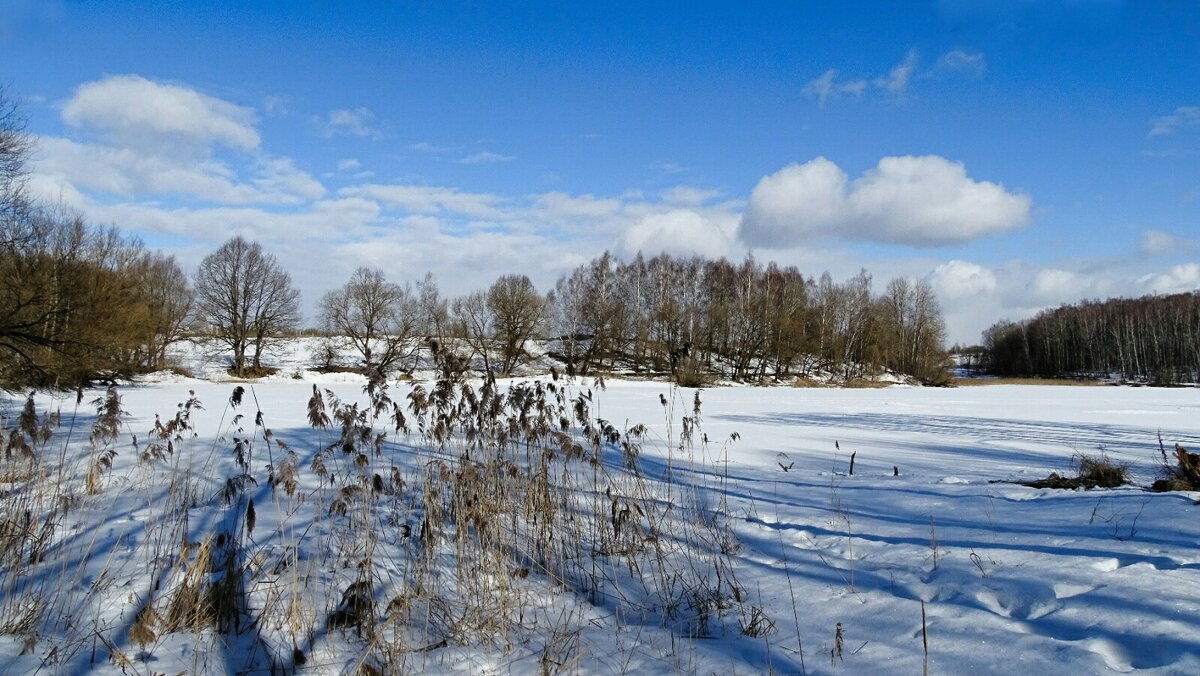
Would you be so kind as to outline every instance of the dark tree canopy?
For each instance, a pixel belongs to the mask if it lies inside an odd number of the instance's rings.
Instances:
[[[1200,291],[1163,296],[1147,296],[1135,299],[1119,298],[1102,301],[1088,301],[1044,311],[1024,322],[1000,321],[983,333],[984,367],[994,374],[1049,377],[1114,376],[1132,380],[1164,382],[1200,381]]]

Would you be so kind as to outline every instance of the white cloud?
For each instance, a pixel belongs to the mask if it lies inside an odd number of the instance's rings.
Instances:
[[[976,264],[960,260],[951,260],[936,267],[930,275],[930,281],[940,298],[947,300],[973,299],[985,294],[992,294],[997,288],[997,278],[991,270]]]
[[[252,207],[166,208],[149,203],[89,204],[86,209],[89,217],[99,221],[117,223],[124,229],[166,233],[185,236],[211,243],[218,243],[231,236],[240,235],[261,241],[266,245],[274,245],[305,238],[319,239],[328,247],[332,239],[364,237],[380,216],[379,205],[369,200],[353,198],[318,200],[292,212],[282,212]],[[310,270],[311,262],[297,261],[296,269]]]
[[[986,63],[984,55],[978,52],[968,52],[961,49],[955,49],[940,55],[934,67],[934,72],[955,72],[977,77],[982,75],[986,70]]]
[[[323,133],[327,138],[342,134],[371,138],[382,138],[383,134],[370,125],[375,116],[370,110],[364,107],[352,109],[337,109],[330,111],[322,122],[324,127]]]
[[[256,162],[257,176],[251,181],[265,195],[280,195],[282,201],[288,202],[287,198],[293,196],[309,200],[319,199],[325,195],[325,187],[306,172],[297,168],[291,158],[281,157],[263,157]]]
[[[287,101],[285,97],[278,95],[269,95],[262,98],[261,106],[264,112],[269,115],[280,116],[288,114]]]
[[[509,162],[515,160],[516,156],[498,154],[493,152],[484,151],[465,156],[460,159],[458,163],[469,165],[485,165],[503,163]]]
[[[661,174],[668,175],[684,173],[688,171],[688,167],[675,162],[665,161],[657,161],[648,166],[649,168]]]
[[[912,75],[916,67],[918,58],[915,50],[910,50],[903,61],[893,67],[887,76],[874,79],[874,85],[894,96],[899,96],[905,93],[908,88]]]
[[[358,159],[349,158],[341,160],[337,163],[337,169],[344,172],[353,171],[358,169],[361,167],[361,163]]]
[[[1200,126],[1200,106],[1178,106],[1172,114],[1160,117],[1155,119],[1150,132],[1150,136],[1163,136],[1171,134],[1180,129],[1196,126]]]
[[[136,75],[108,77],[81,85],[62,107],[61,116],[69,126],[96,132],[88,142],[56,137],[41,137],[32,168],[41,191],[62,194],[90,192],[131,199],[166,196],[183,196],[225,205],[273,204],[290,205],[323,197],[325,188],[289,158],[269,155],[259,149],[260,138],[250,110],[180,85],[154,82]],[[238,152],[217,155],[220,145]]]
[[[446,152],[450,149],[445,146],[439,145],[426,141],[422,141],[409,146],[410,149],[420,153],[431,154],[441,154]]]
[[[872,86],[874,90],[891,97],[902,97],[908,92],[914,78],[930,78],[942,74],[957,74],[961,76],[979,77],[986,71],[984,54],[977,52],[970,52],[960,49],[954,49],[941,55],[932,67],[919,72],[918,67],[920,59],[916,50],[909,50],[903,59],[884,74],[868,78],[840,79],[841,73],[837,68],[829,68],[820,75],[806,83],[801,94],[815,98],[821,106],[845,96],[860,97]]]
[[[718,197],[722,194],[721,190],[698,188],[684,185],[680,185],[660,192],[660,196],[663,202],[676,205],[693,206],[698,206]]]
[[[859,96],[867,89],[867,80],[857,79],[846,82],[837,82],[839,71],[835,68],[829,68],[822,75],[806,83],[801,92],[805,95],[817,98],[819,105],[824,106],[829,100],[835,100],[843,95]]]
[[[241,150],[249,150],[259,147],[260,137],[253,125],[253,115],[250,110],[178,85],[157,83],[135,75],[109,77],[81,85],[63,107],[62,118],[71,126],[96,128],[109,138],[122,144],[139,146],[166,141],[181,141],[206,147],[215,143]]]
[[[36,200],[55,205],[60,205],[82,211],[88,203],[88,199],[77,187],[58,176],[34,171],[29,176],[25,187],[30,197]]]
[[[802,164],[792,164],[760,180],[753,191],[741,222],[741,238],[749,245],[781,248],[800,245],[809,237],[835,237],[921,246],[960,243],[1020,226],[1029,220],[1030,198],[1008,192],[999,184],[969,179],[964,165],[936,156],[883,157],[878,165],[850,184],[844,171],[823,156]]]
[[[562,192],[554,191],[538,196],[533,205],[538,215],[551,222],[558,223],[581,220],[594,220],[611,218],[617,216],[625,205],[621,200],[610,198],[598,198],[590,194],[572,195]]]
[[[665,253],[684,256],[697,255],[713,258],[728,256],[731,250],[731,234],[736,225],[736,219],[730,217],[724,227],[716,221],[690,209],[678,209],[670,211],[647,215],[625,232],[622,241],[622,247],[626,256],[632,256],[639,252],[649,256]]]
[[[1179,246],[1179,241],[1173,236],[1165,232],[1154,229],[1150,229],[1143,232],[1139,249],[1143,254],[1150,255],[1157,255],[1169,252]]]
[[[1147,292],[1157,294],[1167,294],[1200,291],[1200,263],[1187,263],[1171,267],[1166,273],[1144,275],[1138,281]]]
[[[43,185],[71,186],[68,190],[84,189],[129,198],[144,197],[150,195],[179,195],[198,198],[222,204],[288,204],[321,197],[324,193],[324,187],[308,174],[297,168],[290,158],[259,156],[249,166],[254,177],[248,182],[239,182],[230,166],[211,158],[191,158],[156,153],[139,147],[79,143],[58,137],[41,137],[33,172],[43,177]]]
[[[493,218],[499,214],[496,206],[498,199],[495,195],[463,192],[455,188],[393,184],[368,184],[346,188],[339,192],[344,196],[353,196],[376,200],[393,207],[399,207],[411,212],[431,214],[441,212],[450,212],[480,218]]]
[[[1082,299],[1093,289],[1094,281],[1088,277],[1069,270],[1053,268],[1039,270],[1027,284],[1028,300],[1034,303],[1047,306],[1056,304],[1077,302]]]

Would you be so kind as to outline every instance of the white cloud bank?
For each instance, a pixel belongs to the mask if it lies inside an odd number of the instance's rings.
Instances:
[[[698,255],[713,259],[730,255],[732,249],[731,240],[738,220],[731,215],[726,218],[716,217],[712,214],[703,214],[693,209],[678,209],[645,216],[625,232],[622,242],[624,255],[631,256],[640,252],[649,256],[665,253],[681,256]]]
[[[244,152],[259,147],[260,137],[253,125],[254,117],[250,110],[178,85],[154,82],[133,74],[108,77],[81,85],[62,108],[62,119],[71,126],[96,129],[109,139],[124,145],[142,146],[167,140],[180,140],[203,146],[218,143]]]
[[[155,82],[136,75],[117,75],[80,85],[60,109],[63,121],[81,131],[86,140],[51,137],[39,137],[32,184],[42,198],[71,200],[70,205],[83,208],[82,191],[130,199],[168,195],[179,196],[226,205],[270,204],[295,205],[324,197],[325,187],[288,158],[262,152],[254,111],[177,84]]]
[[[1159,294],[1185,293],[1200,290],[1200,263],[1188,263],[1174,266],[1164,273],[1152,274],[1142,277],[1139,281],[1148,293]]]
[[[851,183],[842,169],[822,156],[803,164],[792,164],[760,180],[753,190],[741,222],[740,237],[751,246],[786,248],[798,245],[815,236],[926,246],[961,243],[1021,226],[1030,220],[1030,197],[1008,192],[1000,184],[970,179],[963,164],[935,156],[883,157],[876,166]]]
[[[997,278],[991,270],[977,264],[959,260],[952,260],[935,267],[930,276],[930,281],[940,298],[946,301],[957,301],[963,299],[979,298],[979,296],[993,293],[997,287]]]

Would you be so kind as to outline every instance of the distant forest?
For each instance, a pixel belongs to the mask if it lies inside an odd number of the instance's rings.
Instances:
[[[1200,295],[1199,291],[1173,295],[1085,302],[1045,311],[1024,322],[1000,322],[989,328],[983,336],[983,368],[996,375],[1011,376],[1066,377],[1100,375],[1161,384],[1200,381]]]

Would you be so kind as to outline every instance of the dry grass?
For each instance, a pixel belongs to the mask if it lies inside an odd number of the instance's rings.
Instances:
[[[950,382],[952,386],[961,387],[1004,385],[1041,385],[1064,386],[1100,386],[1110,384],[1104,381],[1092,379],[1068,379],[1008,377],[1000,378],[982,377],[980,378],[952,378]]]
[[[421,671],[443,647],[505,652],[524,646],[546,674],[574,671],[589,649],[583,634],[606,622],[669,629],[676,637],[735,636],[764,641],[775,625],[738,581],[731,557],[739,550],[723,497],[724,483],[701,426],[700,398],[673,389],[663,408],[668,433],[651,441],[644,425],[619,428],[596,415],[601,378],[577,389],[553,382],[520,382],[502,391],[493,380],[471,386],[461,365],[448,356],[438,362],[441,376],[436,382],[414,384],[405,398],[393,401],[386,380],[375,378],[364,388],[365,402],[350,402],[314,387],[303,448],[291,449],[271,432],[250,387],[234,388],[208,454],[186,445],[196,436],[190,413],[203,407],[194,395],[145,435],[128,430],[116,389],[93,402],[98,415],[85,451],[47,453],[55,421],[27,407],[22,429],[6,434],[14,452],[0,472],[25,490],[0,492],[0,607],[7,618],[0,631],[38,637],[76,655],[86,645],[106,645],[111,659],[149,658],[173,633],[226,643],[249,633],[262,649],[247,667],[291,671],[324,651],[356,646],[360,667],[387,673]],[[120,541],[94,541],[69,569],[54,559],[64,511],[84,495],[100,522],[135,496],[154,496],[137,509],[146,529],[136,556],[150,565],[130,574]],[[642,472],[642,447],[656,443],[673,464],[667,478]],[[129,587],[122,622],[101,621],[101,608],[117,583]],[[61,573],[36,585],[25,583],[30,562]],[[70,603],[91,610],[68,621],[61,617]]]
[[[1128,466],[1114,462],[1102,454],[1095,456],[1078,454],[1074,457],[1076,464],[1076,474],[1072,477],[1063,476],[1057,473],[1052,473],[1045,479],[1017,483],[1035,488],[1068,489],[1072,490],[1079,489],[1114,488],[1129,484]]]
[[[247,379],[255,379],[274,375],[278,373],[278,369],[274,367],[268,367],[262,366],[258,367],[246,366],[239,371],[233,368],[227,369],[226,374],[232,377]]]
[[[827,388],[864,389],[880,389],[888,387],[896,383],[889,381],[876,380],[868,378],[854,377],[839,381],[834,380],[824,381],[805,376],[795,376],[786,385],[796,388]],[[758,385],[768,386],[773,383],[763,382]]]
[[[865,378],[848,378],[836,386],[847,389],[880,389],[888,387],[894,384],[894,382],[869,379]]]
[[[1162,466],[1161,471],[1162,477],[1153,483],[1152,490],[1158,492],[1181,491],[1195,491],[1200,490],[1200,454],[1189,452],[1179,444],[1175,444],[1173,455],[1176,464],[1172,465],[1160,438],[1159,442],[1162,453]]]

